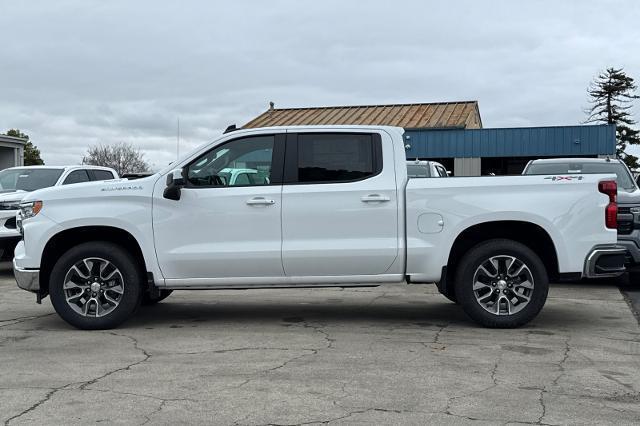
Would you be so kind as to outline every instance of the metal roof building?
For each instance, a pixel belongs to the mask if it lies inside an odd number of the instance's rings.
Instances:
[[[271,108],[242,127],[246,128],[289,125],[385,125],[409,128],[481,128],[482,124],[477,101],[466,101],[463,102],[429,103],[407,104],[356,106],[347,106],[279,109]]]
[[[425,103],[406,104],[277,109],[272,106],[266,111],[242,127],[246,128],[291,125],[385,125],[404,127],[407,158],[434,159],[441,162],[457,176],[471,176],[483,174],[518,174],[530,159],[549,157],[568,156],[593,157],[615,155],[615,125],[506,128],[483,128],[477,101]]]

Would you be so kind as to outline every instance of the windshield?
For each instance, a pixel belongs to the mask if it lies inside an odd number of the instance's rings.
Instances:
[[[563,174],[616,174],[616,181],[618,186],[627,190],[634,190],[636,187],[632,178],[624,165],[618,162],[609,162],[605,163],[593,162],[581,162],[573,161],[569,162],[537,163],[531,164],[527,169],[525,175],[540,175]]]
[[[0,189],[4,191],[19,190],[28,191],[32,191],[43,188],[54,186],[62,173],[63,169],[51,169],[39,168],[37,169],[7,169],[0,172]]]

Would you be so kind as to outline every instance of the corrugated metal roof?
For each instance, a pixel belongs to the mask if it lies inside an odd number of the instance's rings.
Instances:
[[[424,103],[384,105],[350,106],[341,106],[302,108],[269,109],[242,127],[246,128],[292,125],[389,125],[402,127],[406,129],[417,128],[481,128],[482,124],[477,101],[463,101],[461,102]]]

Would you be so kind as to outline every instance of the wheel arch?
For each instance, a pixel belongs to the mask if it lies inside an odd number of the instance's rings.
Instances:
[[[461,257],[472,248],[483,241],[500,238],[516,241],[528,247],[538,255],[544,264],[550,279],[559,278],[558,252],[553,240],[547,231],[539,225],[531,222],[512,220],[501,220],[476,224],[467,228],[456,237],[449,253],[446,270],[448,276],[446,281],[451,282],[452,275]]]
[[[42,252],[40,274],[40,294],[44,296],[48,294],[49,286],[49,278],[52,270],[58,259],[69,249],[79,244],[92,241],[107,241],[118,245],[131,254],[136,263],[140,268],[141,274],[148,275],[148,266],[139,243],[133,235],[127,231],[121,228],[109,226],[82,226],[63,230],[57,233],[48,240]]]

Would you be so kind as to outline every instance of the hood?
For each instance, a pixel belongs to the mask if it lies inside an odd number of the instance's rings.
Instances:
[[[96,181],[65,185],[50,187],[34,191],[29,193],[24,197],[23,201],[35,201],[60,200],[78,198],[113,197],[131,195],[140,195],[152,193],[154,184],[159,177],[157,174],[148,177],[134,180],[120,179],[101,181]]]
[[[617,200],[619,204],[635,204],[640,205],[640,189],[636,189],[631,191],[620,189],[617,195]]]
[[[28,192],[21,190],[7,190],[0,192],[0,203],[14,202],[18,203],[22,201],[25,196],[28,195]]]

